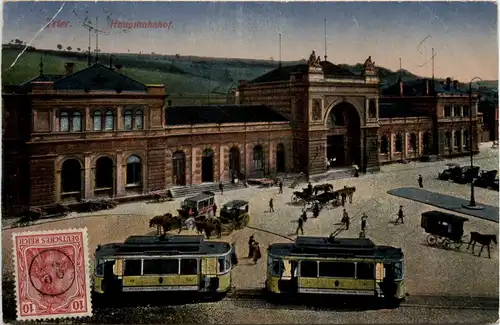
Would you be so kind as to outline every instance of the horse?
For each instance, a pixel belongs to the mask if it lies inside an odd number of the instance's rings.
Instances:
[[[156,216],[149,220],[149,227],[151,228],[155,226],[156,226],[157,230],[157,235],[160,235],[161,233],[164,217],[163,215],[158,215],[160,216]]]
[[[218,219],[208,219],[204,220],[199,220],[195,221],[197,232],[200,234],[204,232],[208,240],[210,237],[213,231],[217,231],[216,232],[219,238],[221,237],[222,233],[221,221]]]
[[[349,199],[349,203],[353,203],[352,202],[353,195],[356,190],[356,188],[354,187],[343,187],[345,188],[336,191],[337,195],[342,195],[340,194],[345,193],[346,195]]]
[[[313,189],[316,196],[319,191],[328,192],[332,190],[333,190],[333,185],[328,183],[323,183],[325,184],[315,185]]]
[[[479,256],[481,256],[481,253],[484,247],[486,246],[488,250],[488,257],[491,258],[490,253],[490,245],[492,241],[494,244],[498,244],[496,235],[489,235],[481,234],[477,232],[471,232],[471,238],[467,248],[467,251],[472,243],[472,252],[474,256],[474,249],[475,243],[478,243],[482,245],[481,249],[478,255]]]
[[[153,217],[150,221],[149,226],[150,228],[156,226],[157,228],[157,235],[161,235],[161,231],[163,228],[163,233],[170,231],[173,225],[178,225],[179,229],[179,233],[181,232],[182,228],[182,219],[178,216],[172,216],[172,214],[168,213],[166,213],[166,214],[158,216]]]

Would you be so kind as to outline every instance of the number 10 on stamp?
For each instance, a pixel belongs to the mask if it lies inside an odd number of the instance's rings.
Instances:
[[[22,320],[51,319],[71,317],[83,317],[92,315],[90,291],[89,256],[87,230],[86,229],[75,229],[17,233],[13,234],[14,260],[16,284],[17,319]]]

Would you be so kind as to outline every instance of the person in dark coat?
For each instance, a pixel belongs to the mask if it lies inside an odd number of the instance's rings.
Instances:
[[[219,184],[219,189],[221,193],[222,196],[223,194],[223,186],[222,182],[220,183]]]
[[[344,192],[342,192],[341,195],[341,202],[342,206],[345,206],[347,194]]]
[[[217,208],[217,206],[214,202],[213,209],[213,215],[216,216]]]
[[[307,214],[306,210],[304,210],[301,216],[301,217],[305,223],[307,220]]]
[[[365,232],[366,227],[366,223],[367,217],[365,213],[364,212],[361,218],[361,228],[362,232]]]
[[[423,180],[422,175],[419,175],[418,182],[420,188],[423,188]]]
[[[253,255],[253,246],[256,241],[255,240],[253,235],[251,235],[248,242],[249,249],[248,258],[251,258]]]
[[[281,180],[279,183],[279,194],[282,194],[283,192],[283,183]]]
[[[319,215],[320,209],[319,207],[319,204],[317,203],[315,203],[313,209],[313,215],[316,219]]]
[[[313,194],[313,187],[311,183],[309,181],[308,185],[307,190],[308,188],[308,194],[311,195]]]
[[[346,213],[346,209],[343,209],[343,216],[341,222],[341,223],[346,225],[348,227],[345,229],[348,229],[349,225],[349,217],[347,211]]]
[[[301,216],[298,220],[298,226],[296,230],[296,233],[294,234],[298,235],[300,229],[302,235],[304,234],[303,229],[303,225],[304,221],[302,217]]]
[[[261,254],[260,248],[258,242],[255,242],[253,245],[253,260],[254,264],[256,264],[258,260],[262,257]]]
[[[401,220],[401,223],[404,224],[404,220],[403,207],[404,206],[400,205],[398,213],[398,218],[396,219],[396,223],[399,223],[399,220]]]
[[[233,244],[231,250],[231,264],[234,266],[238,264],[238,259],[236,253],[236,249],[235,244]]]
[[[269,208],[270,208],[269,212],[274,212],[273,203],[273,198],[271,198],[269,202]]]

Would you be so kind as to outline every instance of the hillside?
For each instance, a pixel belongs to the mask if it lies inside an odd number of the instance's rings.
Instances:
[[[236,86],[239,80],[251,80],[277,67],[277,62],[261,60],[226,58],[212,58],[189,56],[150,54],[100,53],[99,60],[102,64],[109,65],[111,54],[113,64],[123,64],[122,73],[145,84],[167,84],[167,92],[174,98],[184,97],[189,103],[192,98],[198,98],[197,102],[201,101],[205,102],[210,94],[211,100],[220,100],[231,94],[230,89]],[[47,74],[64,74],[64,63],[70,61],[75,63],[75,71],[82,69],[87,65],[87,54],[80,52],[75,52],[31,49],[23,54],[14,66],[8,69],[21,50],[4,44],[2,51],[2,84],[19,84],[34,77],[39,74],[40,59],[43,55],[43,71]],[[386,85],[394,84],[399,77],[399,73],[382,67],[378,67],[378,73],[382,83]],[[402,70],[403,80],[414,80],[420,78],[408,71]],[[362,64],[357,64],[352,66],[340,64],[355,73],[360,73],[362,69]],[[283,62],[283,66],[305,62],[305,60],[293,62]],[[496,81],[492,82],[496,86]]]

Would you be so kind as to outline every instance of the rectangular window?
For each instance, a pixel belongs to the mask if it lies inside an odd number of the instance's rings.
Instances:
[[[143,129],[143,119],[142,112],[136,112],[135,121],[135,128],[138,129]]]
[[[140,260],[124,260],[125,264],[124,275],[127,276],[136,276],[141,275],[141,267],[142,261]]]
[[[447,117],[451,116],[451,106],[449,105],[444,105],[444,116]]]
[[[106,131],[113,130],[114,128],[114,119],[113,115],[107,115],[105,118],[105,129]]]
[[[150,274],[158,275],[167,274],[179,274],[179,259],[155,259],[153,260],[144,260],[143,271],[143,275]]]
[[[65,115],[61,114],[60,119],[60,131],[63,132],[69,132],[69,119],[68,115]]]
[[[124,118],[124,126],[125,130],[132,130],[132,116],[131,114],[129,115],[125,115]]]
[[[74,132],[78,132],[82,130],[81,117],[81,115],[79,114],[75,114],[72,119],[72,131]]]
[[[102,120],[100,115],[95,114],[93,120],[93,130],[96,131],[100,131],[102,126]]]
[[[219,273],[225,273],[228,271],[229,271],[231,265],[230,264],[230,255],[226,255],[228,256],[218,258],[219,269]]]
[[[180,272],[180,274],[185,275],[194,275],[198,274],[198,263],[197,259],[181,259]]]
[[[469,117],[470,113],[470,110],[469,105],[464,105],[463,108],[463,116],[465,117]]]
[[[369,280],[371,279],[375,279],[375,265],[372,263],[357,263],[356,270],[356,278],[359,279],[365,279]]]
[[[300,273],[301,277],[317,277],[318,275],[318,263],[315,261],[301,261],[300,264]]]
[[[354,278],[355,276],[355,263],[339,262],[319,262],[319,277],[333,277]]]

